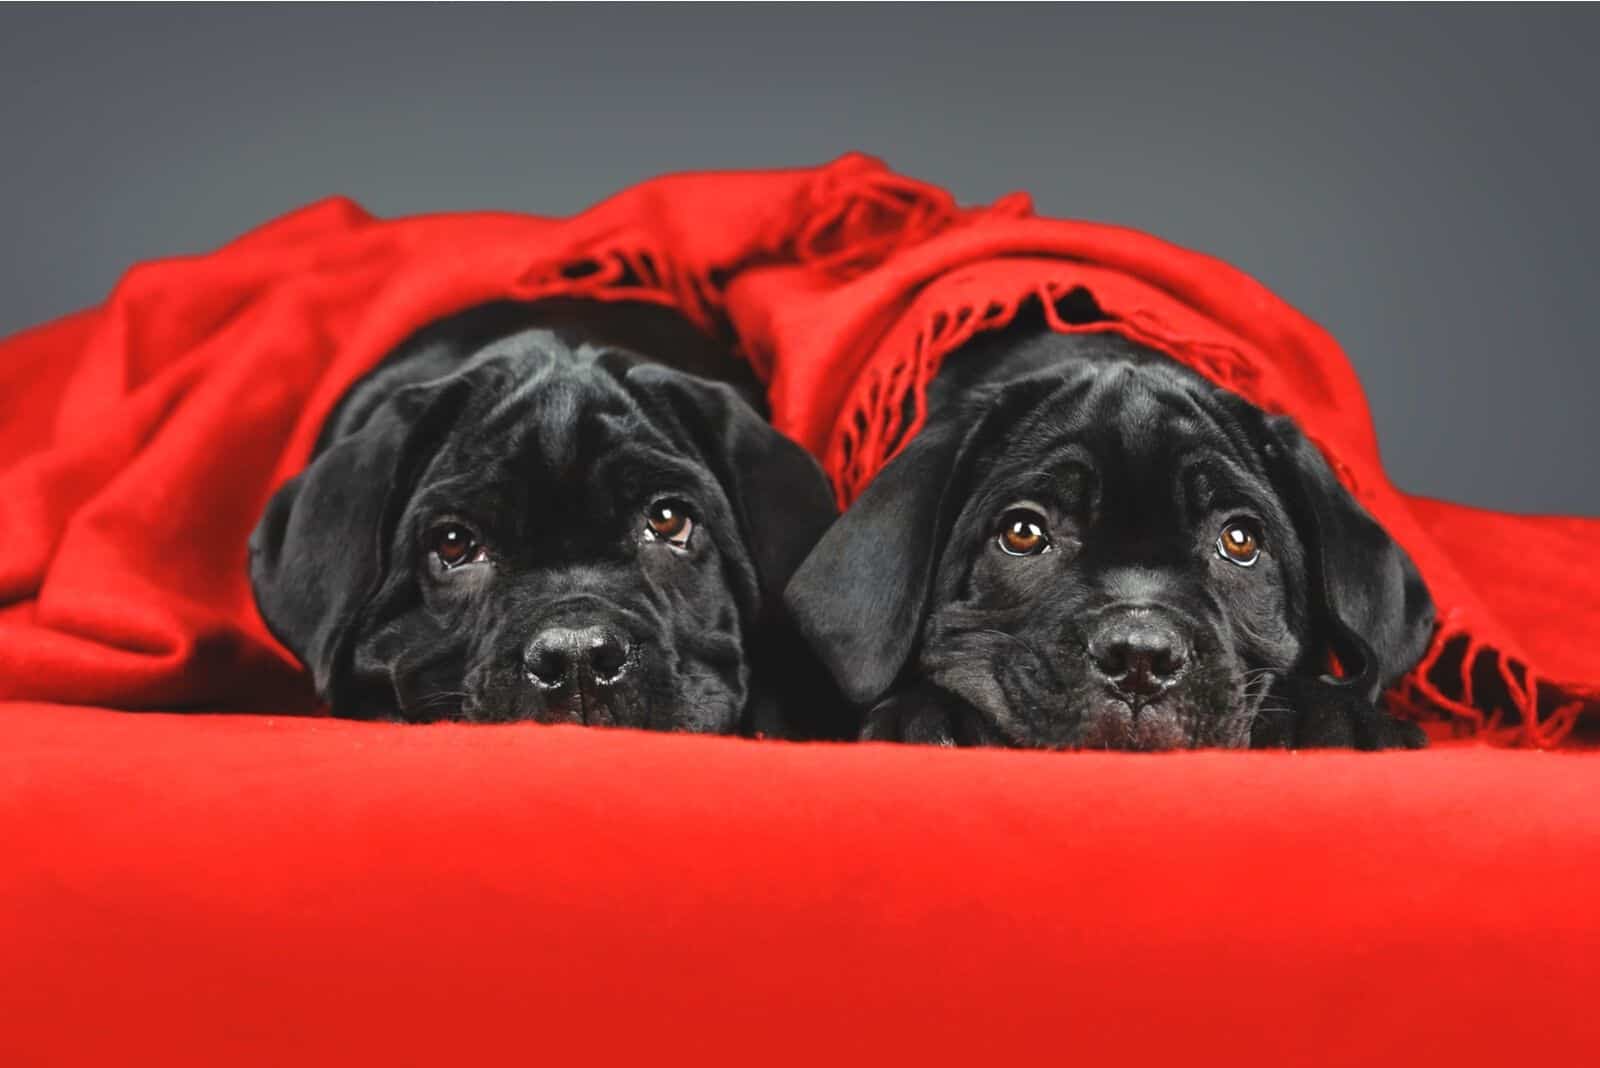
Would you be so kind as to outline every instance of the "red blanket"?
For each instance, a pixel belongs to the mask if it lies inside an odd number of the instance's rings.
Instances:
[[[1537,743],[1557,742],[1600,691],[1600,521],[1494,515],[1408,496],[1386,481],[1360,386],[1338,346],[1316,326],[1229,266],[1126,229],[1034,218],[1019,195],[985,209],[960,210],[948,195],[856,155],[817,170],[676,176],[646,182],[570,220],[479,214],[375,220],[347,201],[327,201],[269,224],[212,254],[137,266],[103,305],[0,343],[0,540],[0,697],[122,707],[306,708],[310,698],[295,665],[265,632],[253,608],[244,567],[245,540],[271,490],[303,465],[320,422],[343,389],[407,333],[435,318],[486,300],[565,294],[669,303],[709,330],[732,331],[771,386],[776,424],[819,453],[847,501],[918,425],[899,423],[903,398],[918,398],[944,355],[978,330],[1004,325],[1027,297],[1053,300],[1082,286],[1113,319],[1108,328],[1157,347],[1260,405],[1295,416],[1354,492],[1414,557],[1440,608],[1441,628],[1427,658],[1395,697],[1414,708],[1448,711],[1470,726],[1516,723]],[[1505,703],[1483,695],[1485,671],[1510,693]]]

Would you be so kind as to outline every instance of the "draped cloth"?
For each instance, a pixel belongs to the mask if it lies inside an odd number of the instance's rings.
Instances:
[[[1110,330],[1159,349],[1261,407],[1293,417],[1329,460],[1341,480],[1414,558],[1439,607],[1439,630],[1424,660],[1389,697],[1403,711],[1443,713],[1464,730],[1496,730],[1549,746],[1560,740],[1600,693],[1600,521],[1493,513],[1407,495],[1385,477],[1365,397],[1347,358],[1328,334],[1237,269],[1130,229],[1035,217],[1025,195],[964,209],[946,192],[855,154],[815,169],[675,175],[647,181],[568,219],[477,212],[378,220],[347,200],[326,200],[269,223],[212,253],[136,265],[102,305],[0,341],[0,642],[0,697],[128,708],[311,708],[303,677],[256,616],[246,576],[245,539],[274,488],[304,465],[321,422],[344,390],[398,341],[432,320],[484,301],[563,295],[663,303],[736,346],[768,384],[775,425],[817,454],[846,504],[922,424],[925,391],[944,357],[978,332],[1003,326],[1033,300],[1057,330]],[[1087,293],[1105,320],[1070,322],[1062,302]]]

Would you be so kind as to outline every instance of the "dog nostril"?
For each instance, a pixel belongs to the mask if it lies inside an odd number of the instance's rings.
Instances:
[[[594,678],[601,683],[613,682],[625,672],[627,666],[629,649],[625,641],[614,632],[607,630],[599,633],[593,640],[588,652],[588,663]]]
[[[1168,678],[1178,673],[1183,663],[1183,657],[1180,650],[1172,646],[1163,646],[1149,651],[1149,671],[1158,678]]]
[[[534,639],[525,655],[525,664],[528,675],[537,683],[548,688],[560,687],[568,681],[574,667],[571,644],[563,640],[564,636],[560,631],[546,631]]]

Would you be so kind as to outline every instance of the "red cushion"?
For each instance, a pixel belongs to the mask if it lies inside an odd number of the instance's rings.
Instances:
[[[608,1057],[644,1064],[708,1053],[758,1062],[961,1060],[973,1063],[1583,1064],[1600,1044],[1593,992],[1600,989],[1600,767],[1593,754],[1448,746],[1418,753],[1099,755],[782,744],[564,728],[368,725],[317,718],[163,715],[9,703],[0,707],[0,1064],[472,1063]]]

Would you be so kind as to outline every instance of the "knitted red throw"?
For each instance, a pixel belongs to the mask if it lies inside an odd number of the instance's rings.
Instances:
[[[1033,297],[1056,328],[1112,330],[1159,349],[1262,407],[1294,417],[1361,501],[1411,553],[1439,605],[1440,629],[1425,660],[1390,697],[1415,712],[1446,711],[1461,725],[1554,745],[1600,696],[1600,520],[1492,514],[1400,493],[1385,478],[1364,397],[1344,354],[1327,334],[1236,269],[1130,230],[1032,217],[1027,198],[1015,194],[986,209],[959,209],[947,193],[853,155],[815,170],[682,175],[648,181],[569,220],[475,213],[377,221],[346,200],[325,201],[266,225],[212,254],[136,266],[103,305],[0,342],[0,648],[0,697],[136,708],[304,709],[312,701],[292,659],[268,637],[254,609],[245,575],[245,540],[270,492],[304,464],[320,423],[342,391],[401,338],[428,321],[487,300],[569,294],[674,305],[705,330],[732,334],[771,387],[775,423],[819,455],[846,503],[921,425],[923,393],[943,357],[978,331],[1002,326]],[[1056,301],[1081,287],[1112,321],[1073,327],[1055,315]]]

